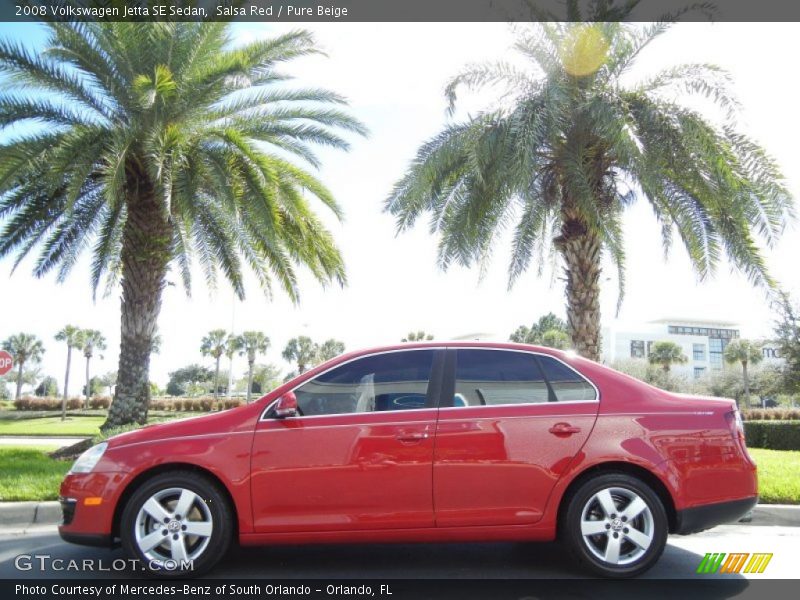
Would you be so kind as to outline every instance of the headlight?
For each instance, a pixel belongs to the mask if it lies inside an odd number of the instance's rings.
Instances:
[[[75,462],[69,472],[72,473],[88,473],[92,471],[103,455],[108,445],[106,441],[87,449]]]

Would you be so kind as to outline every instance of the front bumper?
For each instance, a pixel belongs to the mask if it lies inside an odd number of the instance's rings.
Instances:
[[[736,521],[749,512],[757,504],[758,496],[754,496],[742,499],[698,506],[677,511],[675,533],[683,535],[694,533],[722,524]]]
[[[123,473],[105,473],[68,474],[61,484],[60,493],[60,500],[62,512],[62,522],[58,527],[61,538],[67,542],[85,545],[104,546],[112,545],[114,537],[114,510],[126,480]],[[97,498],[101,499],[98,505]]]

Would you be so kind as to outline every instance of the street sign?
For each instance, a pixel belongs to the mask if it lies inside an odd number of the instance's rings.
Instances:
[[[11,371],[13,367],[13,358],[8,352],[4,350],[0,350],[0,376],[4,375]]]

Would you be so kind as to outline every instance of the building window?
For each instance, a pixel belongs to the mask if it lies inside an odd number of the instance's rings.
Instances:
[[[631,340],[631,358],[644,358],[645,356],[644,341],[640,340]]]
[[[706,348],[704,344],[698,344],[694,343],[693,346],[693,359],[696,361],[706,361]]]
[[[652,347],[654,343],[654,341],[647,341],[647,355],[649,356],[652,352]]]
[[[764,358],[778,358],[777,350],[775,348],[767,347],[763,347],[762,350],[762,354]]]
[[[721,370],[723,366],[723,353],[724,349],[727,344],[727,341],[719,338],[709,338],[709,359],[710,365],[713,370]]]
[[[704,367],[694,367],[694,378],[696,379],[700,378],[705,374],[706,368]]]
[[[668,326],[668,331],[670,334],[685,335],[706,336],[728,340],[738,338],[739,334],[739,330],[711,328],[697,327],[673,326]]]

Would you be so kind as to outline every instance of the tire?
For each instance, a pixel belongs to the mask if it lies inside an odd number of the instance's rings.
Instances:
[[[623,473],[607,473],[591,478],[582,484],[566,499],[567,503],[560,527],[560,532],[570,551],[580,564],[596,574],[610,578],[623,578],[634,577],[650,569],[663,553],[668,533],[668,520],[661,500],[653,490],[639,479]]]
[[[226,496],[216,483],[204,475],[189,471],[173,471],[159,474],[143,483],[133,494],[125,505],[120,521],[120,536],[126,555],[141,562],[137,566],[150,576],[172,578],[200,575],[212,569],[228,550],[233,537],[233,512]],[[181,560],[190,560],[190,564]]]

